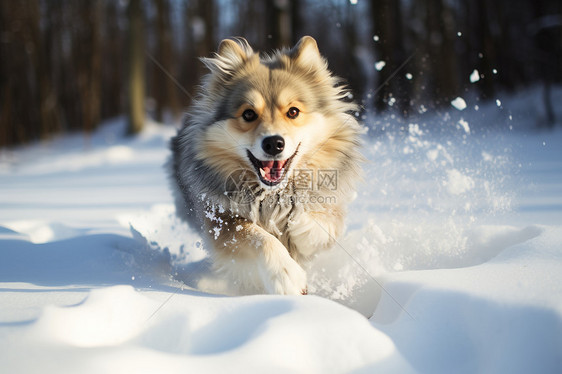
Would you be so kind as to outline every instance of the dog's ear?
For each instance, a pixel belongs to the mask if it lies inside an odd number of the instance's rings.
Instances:
[[[240,37],[235,39],[225,39],[220,43],[217,55],[227,60],[232,62],[232,64],[238,66],[244,63],[253,53],[253,51],[246,39]]]
[[[234,72],[248,60],[254,53],[248,42],[243,38],[235,38],[222,40],[219,46],[218,51],[213,58],[201,58],[202,62],[208,67],[211,72],[220,76],[226,81]]]
[[[290,53],[291,58],[298,64],[304,67],[313,67],[318,70],[325,70],[327,66],[326,62],[320,53],[315,39],[310,36],[303,36],[298,42],[291,50]]]

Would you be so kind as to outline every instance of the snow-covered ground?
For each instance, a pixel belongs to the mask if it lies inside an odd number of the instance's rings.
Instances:
[[[309,297],[262,296],[226,297],[211,293],[217,282],[207,275],[206,255],[199,236],[176,218],[162,165],[168,155],[167,140],[175,131],[173,127],[151,124],[140,137],[123,138],[123,120],[116,119],[88,138],[78,135],[0,152],[0,371],[4,373],[65,373],[288,372],[317,373],[343,372],[422,373],[562,373],[562,131],[533,131],[542,120],[539,88],[483,105],[465,96],[466,109],[430,115],[402,125],[390,118],[367,120],[365,180],[350,210],[347,233],[331,251],[318,257],[310,267]],[[558,119],[562,118],[562,88],[554,92]]]

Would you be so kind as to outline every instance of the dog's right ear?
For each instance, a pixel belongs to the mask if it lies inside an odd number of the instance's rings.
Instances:
[[[253,51],[246,39],[240,37],[235,39],[224,39],[220,44],[218,50],[218,55],[230,61],[237,67],[245,62],[253,53]]]
[[[219,46],[218,51],[213,58],[201,58],[202,62],[208,67],[211,72],[226,80],[233,75],[235,71],[245,64],[254,53],[248,42],[244,38],[238,37],[240,38],[226,39],[221,42]]]

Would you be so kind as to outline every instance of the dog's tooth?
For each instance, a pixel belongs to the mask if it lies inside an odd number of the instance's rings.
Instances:
[[[262,168],[259,169],[260,174],[264,179],[266,174],[265,172]]]

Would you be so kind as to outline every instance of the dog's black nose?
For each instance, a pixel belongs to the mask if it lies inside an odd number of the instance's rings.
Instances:
[[[282,137],[278,135],[273,135],[275,136],[270,136],[263,139],[262,144],[262,148],[264,152],[272,156],[275,156],[281,153],[284,149],[285,142],[284,141],[283,137]]]

